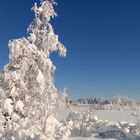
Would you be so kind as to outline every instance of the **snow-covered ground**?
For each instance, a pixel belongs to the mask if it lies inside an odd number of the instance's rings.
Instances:
[[[131,132],[137,131],[139,134],[139,131],[135,130],[136,127],[139,121],[140,111],[124,110],[92,110],[92,113],[88,115],[88,111],[87,114],[85,113],[86,111],[91,109],[91,106],[87,105],[79,105],[77,106],[72,106],[71,110],[72,109],[75,112],[82,114],[82,113],[84,114],[83,118],[84,120],[80,119],[85,122],[83,124],[85,125],[84,128],[82,124],[82,126],[84,129],[90,125],[91,125],[93,129],[96,129],[97,135],[93,136],[93,135],[87,138],[83,137],[79,137],[81,136],[77,133],[78,134],[74,134],[76,129],[73,131],[74,137],[69,138],[66,140],[101,140],[102,138],[105,140],[117,140],[115,139],[109,139],[110,138],[116,138],[115,135],[126,135],[126,136],[125,140],[128,140],[128,138],[131,140],[140,140],[140,137],[134,136],[134,138],[131,134]],[[66,108],[61,108],[56,111],[60,110],[59,111],[59,119],[62,120],[68,117],[69,112],[68,111]],[[90,120],[89,125],[86,126],[86,119],[88,119],[88,116],[92,118],[93,115],[97,116],[97,120],[95,117],[93,120],[93,122],[91,121]],[[98,134],[100,134],[105,133],[107,132],[107,137],[108,139],[105,139],[105,138],[104,136],[98,137],[99,135]],[[77,117],[77,120],[81,118],[82,116],[80,115],[78,119]],[[91,124],[92,123],[94,123],[96,124],[92,126]],[[113,135],[111,133],[113,133],[114,136],[110,136]],[[122,137],[121,140],[124,140]],[[112,132],[109,134],[108,132]],[[84,116],[86,115],[86,117]],[[74,116],[73,117],[74,119]]]
[[[99,119],[104,120],[113,121],[118,122],[123,121],[131,123],[136,123],[137,121],[137,119],[133,116],[132,115],[133,111],[127,110],[129,111],[123,110],[124,111],[120,110],[97,110],[96,112],[95,110],[95,115],[97,115]],[[139,116],[140,116],[140,111],[135,111]]]
[[[101,140],[101,138],[93,138],[95,137],[88,138],[79,137],[75,138],[70,138],[66,140]],[[115,139],[103,139],[106,140],[117,140]]]
[[[131,114],[136,113],[139,117],[140,115],[140,111],[126,110],[94,110],[94,115],[98,116],[98,119],[102,120],[106,120],[111,121],[119,122],[123,121],[131,123],[137,123],[137,121],[136,117],[133,117],[135,116]],[[68,111],[66,108],[60,108],[58,112],[59,112],[59,118],[60,120],[65,119],[68,115],[69,112]],[[88,107],[86,106],[78,106],[73,107],[74,110],[82,112],[90,108],[88,105]]]

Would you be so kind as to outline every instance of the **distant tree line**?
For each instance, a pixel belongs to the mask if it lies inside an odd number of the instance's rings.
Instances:
[[[75,102],[82,104],[99,104],[103,105],[106,104],[110,104],[110,100],[105,99],[101,98],[82,98],[80,99],[79,99]]]
[[[80,104],[87,105],[85,104],[92,105],[93,105],[94,108],[98,110],[99,109],[104,109],[102,110],[111,109],[115,109],[119,110],[123,109],[128,110],[128,109],[135,110],[140,110],[140,101],[137,101],[126,96],[115,96],[111,99],[97,98],[93,97],[95,98],[82,98],[75,100],[69,100],[70,104],[77,105],[82,105]]]

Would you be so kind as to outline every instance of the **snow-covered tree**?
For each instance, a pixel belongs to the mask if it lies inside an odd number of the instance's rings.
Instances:
[[[9,42],[9,51],[10,49],[9,63],[4,68],[1,74],[1,82],[3,94],[1,95],[2,101],[2,112],[5,117],[9,117],[6,120],[6,127],[7,127],[15,121],[15,124],[23,119],[29,120],[28,129],[32,129],[32,132],[37,134],[41,132],[45,135],[49,136],[50,135],[54,135],[54,129],[57,122],[53,116],[53,111],[55,108],[58,96],[58,92],[54,84],[54,80],[53,75],[55,68],[50,58],[51,52],[58,51],[61,56],[66,56],[66,48],[59,42],[58,37],[54,32],[52,27],[50,23],[51,18],[56,16],[53,6],[56,3],[52,0],[41,0],[39,7],[36,2],[32,9],[35,14],[35,18],[28,28],[29,37],[25,38],[25,37],[19,39],[11,40]]]

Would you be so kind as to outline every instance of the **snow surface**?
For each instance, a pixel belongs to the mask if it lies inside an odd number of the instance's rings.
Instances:
[[[132,115],[133,111],[128,110],[130,111],[122,110],[124,111],[116,110],[99,110],[97,111],[96,109],[95,113],[98,117],[98,118],[102,120],[117,121],[115,122],[125,121],[131,123],[136,123],[137,121],[135,117],[133,116]],[[136,113],[140,115],[140,111],[135,111]]]
[[[101,140],[101,138],[93,138],[95,137],[88,138],[79,137],[75,138],[70,138],[66,140]],[[116,139],[103,139],[106,140],[118,140]]]
[[[137,123],[138,120],[132,114],[136,113],[139,117],[140,115],[140,111],[126,110],[94,110],[94,115],[98,116],[98,119],[102,120],[106,120],[110,121],[119,122],[123,121],[131,123]],[[59,120],[63,120],[63,119],[67,118],[67,117],[69,113],[67,109],[68,108],[57,108],[57,111],[60,112],[58,118]],[[72,108],[77,111],[84,112],[84,111],[89,109],[90,108],[88,104],[88,108],[87,106],[76,106]]]

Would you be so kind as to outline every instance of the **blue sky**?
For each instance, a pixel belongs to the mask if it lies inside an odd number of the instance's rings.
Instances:
[[[52,20],[55,33],[58,34],[61,41],[68,50],[67,58],[63,59],[56,54],[52,55],[53,62],[57,66],[57,70],[55,74],[56,84],[61,91],[63,87],[67,87],[69,95],[73,98],[102,96],[105,97],[109,97],[122,94],[139,99],[140,97],[140,27],[140,0],[68,0],[58,0],[58,4],[55,8],[59,16],[55,19]],[[2,68],[4,64],[8,63],[8,49],[7,44],[9,39],[19,38],[27,35],[26,30],[33,18],[33,13],[31,12],[31,8],[36,0],[21,0],[23,1],[15,0],[1,0],[0,9],[0,68]]]

